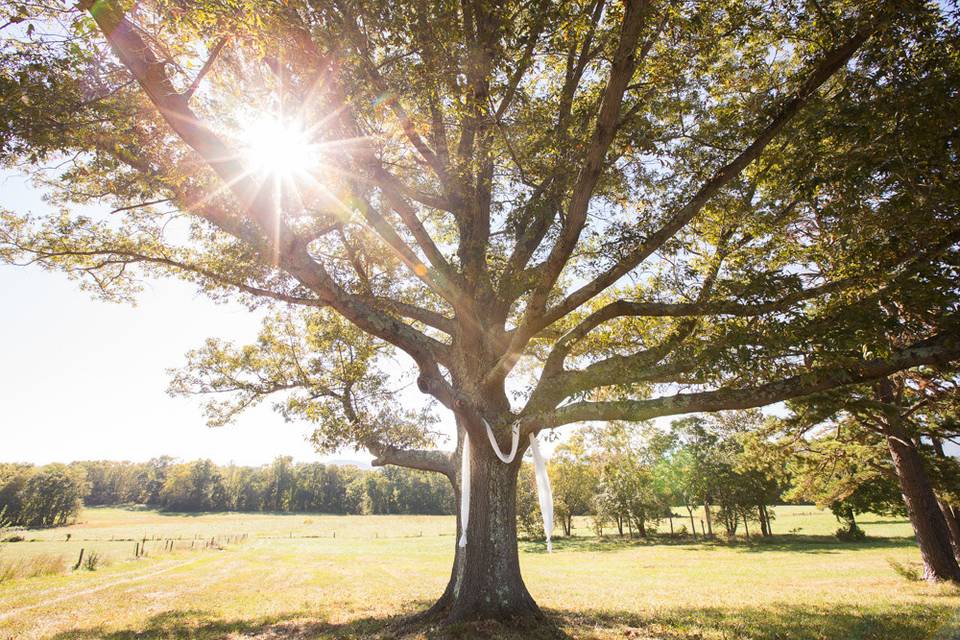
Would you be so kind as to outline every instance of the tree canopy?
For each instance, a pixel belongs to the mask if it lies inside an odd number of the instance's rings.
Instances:
[[[518,423],[524,436],[588,419],[638,421],[666,415],[755,407],[877,379],[911,367],[942,366],[960,355],[957,309],[958,31],[954,7],[934,3],[771,0],[654,3],[645,0],[530,2],[215,2],[84,0],[79,5],[12,1],[2,7],[0,155],[41,180],[62,214],[37,218],[19,210],[2,212],[0,257],[65,271],[101,298],[131,300],[144,276],[171,275],[187,279],[215,298],[235,297],[249,304],[306,308],[306,320],[290,320],[281,344],[266,333],[256,350],[209,343],[178,380],[220,392],[222,382],[252,376],[307,389],[283,407],[318,416],[318,443],[367,445],[383,461],[457,475],[450,453],[414,448],[430,440],[430,425],[372,405],[351,416],[342,398],[354,395],[338,359],[344,340],[317,337],[316,314],[337,314],[347,341],[376,372],[382,342],[412,359],[419,389],[456,415],[459,435],[482,443],[486,421],[502,436]],[[499,578],[474,568],[485,553],[516,558],[512,536],[480,532],[457,561],[454,618],[483,613],[478,588]],[[473,491],[470,509],[512,529],[516,467],[500,472],[486,448],[472,447],[474,474],[505,490]],[[493,608],[501,614],[533,606],[519,580]],[[105,202],[111,213],[82,217],[74,206]],[[317,355],[304,372],[296,371],[292,353]],[[236,388],[241,407],[259,392],[244,383]],[[900,328],[909,341],[886,340]],[[514,560],[501,569],[520,576]]]

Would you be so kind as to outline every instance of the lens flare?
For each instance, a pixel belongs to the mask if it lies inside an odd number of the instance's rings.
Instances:
[[[251,170],[258,173],[274,175],[278,177],[292,177],[297,174],[304,173],[315,167],[318,161],[318,150],[316,145],[311,142],[309,133],[298,121],[286,121],[269,116],[264,116],[250,121],[244,129],[242,140],[244,147],[244,157]]]

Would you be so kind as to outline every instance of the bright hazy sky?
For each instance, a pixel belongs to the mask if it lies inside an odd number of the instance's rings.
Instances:
[[[96,301],[62,273],[0,264],[0,333],[3,337],[0,377],[0,461],[52,462],[88,459],[145,460],[163,453],[186,459],[208,457],[219,463],[262,464],[279,455],[291,455],[298,460],[323,460],[305,440],[311,429],[305,423],[286,423],[266,402],[243,415],[235,425],[213,429],[206,427],[197,399],[167,396],[168,369],[182,365],[185,352],[200,345],[209,336],[248,342],[256,338],[261,316],[235,304],[216,304],[198,293],[192,285],[171,279],[150,281],[135,306]],[[14,174],[0,172],[0,208],[41,213],[47,209],[39,191]],[[327,458],[368,460],[370,455],[348,451]]]

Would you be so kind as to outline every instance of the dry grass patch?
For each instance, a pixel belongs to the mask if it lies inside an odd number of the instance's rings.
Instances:
[[[30,578],[42,576],[61,574],[67,570],[67,563],[62,555],[44,554],[38,554],[29,556],[10,558],[0,558],[0,583],[20,578]]]

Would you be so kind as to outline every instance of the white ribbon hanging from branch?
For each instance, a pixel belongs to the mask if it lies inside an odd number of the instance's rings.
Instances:
[[[458,545],[461,548],[466,546],[468,522],[469,520],[470,486],[470,442],[468,433],[464,431],[462,452],[461,469],[461,495],[460,504],[461,534]]]
[[[538,497],[544,528],[548,553],[552,552],[552,535],[554,520],[552,490],[544,459],[539,447],[535,434],[531,433],[529,437],[534,461]]]
[[[484,418],[483,420],[489,441],[494,452],[503,463],[508,464],[514,460],[518,448],[519,440],[519,422],[515,422],[512,429],[512,435],[511,450],[509,456],[505,456],[501,451],[499,447],[490,425]]]
[[[534,434],[530,434],[530,442],[534,460],[538,499],[543,520],[548,552],[552,552],[553,509],[552,491],[544,460]],[[470,480],[470,440],[468,434],[465,430],[462,452],[461,467],[461,493],[460,506],[461,534],[458,544],[461,548],[466,546],[469,520],[469,508],[471,487]],[[515,422],[512,429],[511,451],[507,456],[501,451],[489,423],[483,419],[489,441],[496,456],[505,464],[511,463],[515,458],[519,443],[519,422]]]

